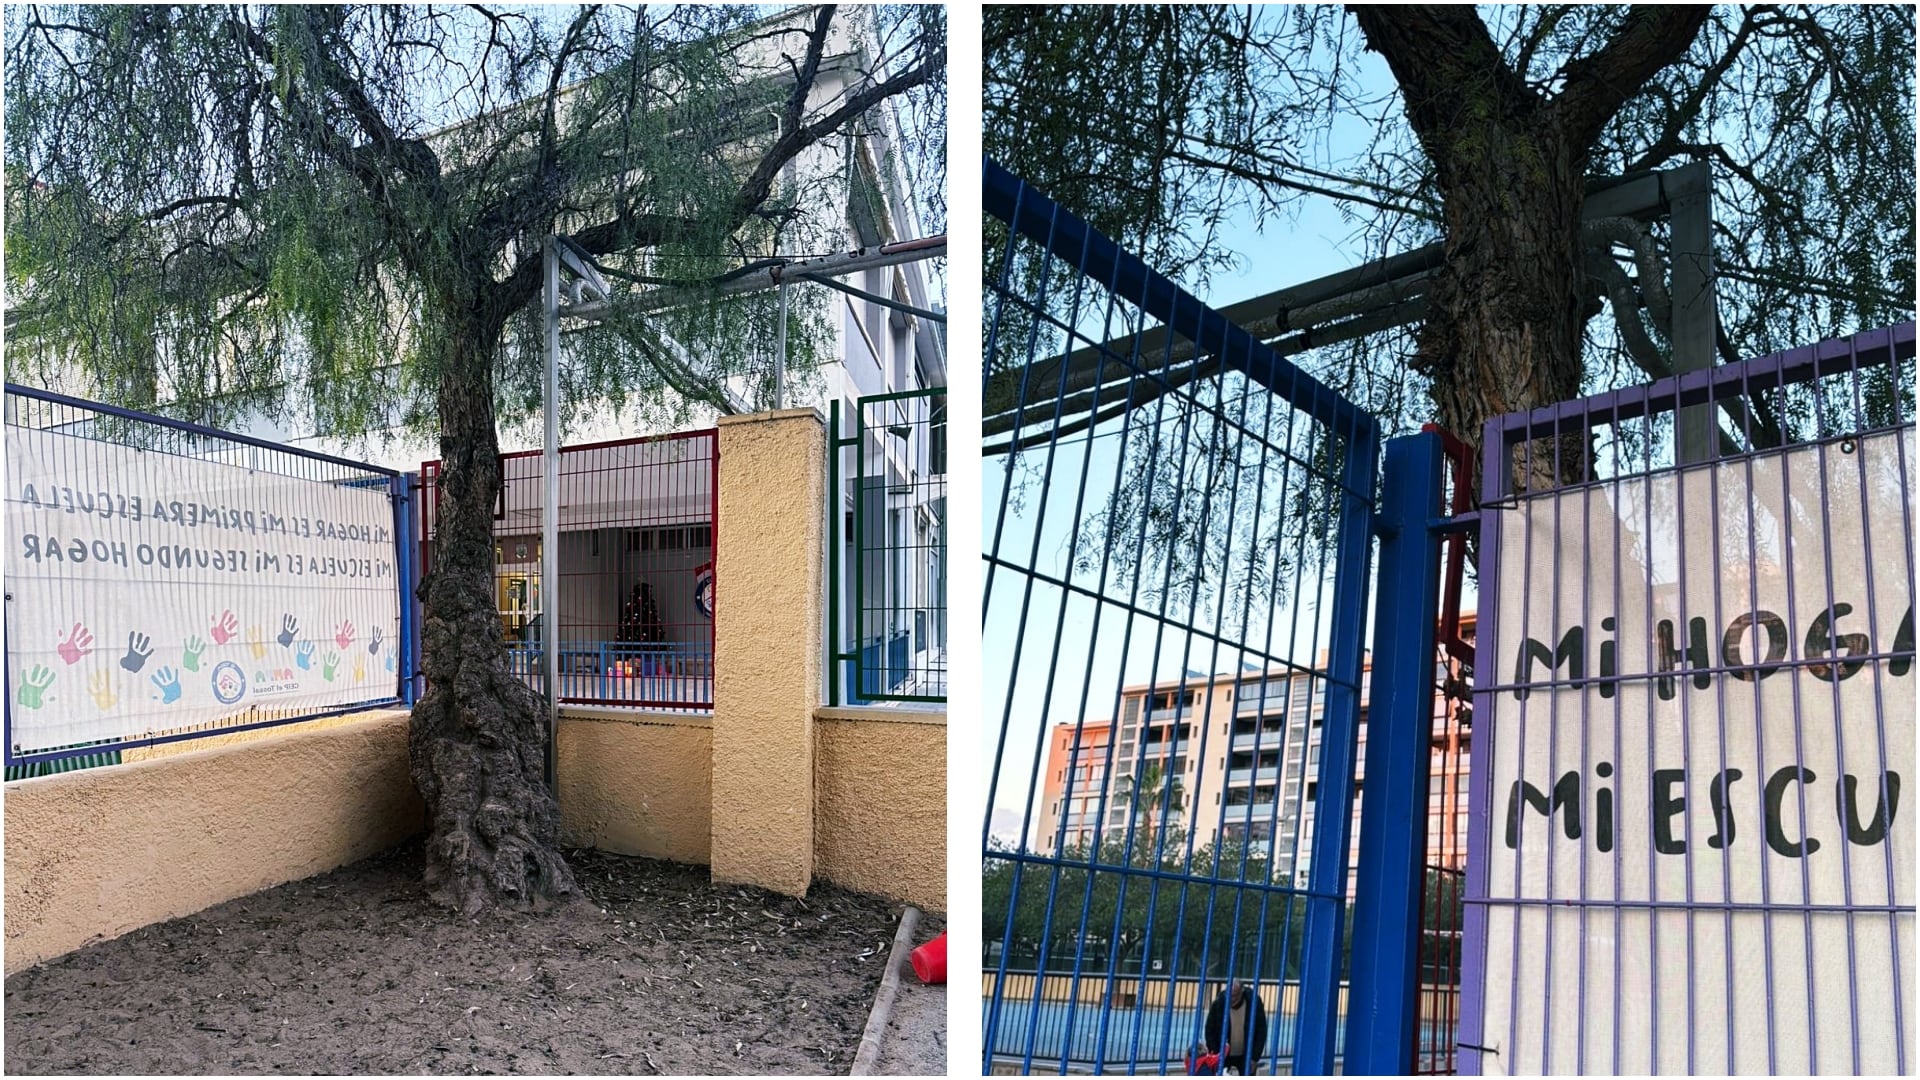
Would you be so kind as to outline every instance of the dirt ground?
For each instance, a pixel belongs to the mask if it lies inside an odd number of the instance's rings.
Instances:
[[[419,881],[420,849],[411,845],[333,872],[261,892],[86,948],[5,980],[4,1066],[7,1073],[320,1073],[843,1074],[851,1064],[890,946],[898,911],[882,900],[818,884],[804,901],[709,881],[706,868],[579,851],[568,856],[589,899],[543,914],[463,919],[428,902]]]

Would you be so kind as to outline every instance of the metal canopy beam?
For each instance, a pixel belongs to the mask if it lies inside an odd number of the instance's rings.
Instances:
[[[1426,314],[1425,278],[1444,261],[1444,244],[1435,243],[1222,307],[1219,312],[1285,357],[1420,319]],[[1693,236],[1681,223],[1703,221],[1711,189],[1711,170],[1704,161],[1680,167],[1591,182],[1583,207],[1582,220],[1616,217],[1652,220],[1672,213],[1675,221],[1675,370],[1697,370],[1713,362],[1712,286],[1708,236],[1684,250],[1695,254],[1683,260],[1681,242]],[[1059,408],[1059,400],[1114,381],[1110,371],[1103,381],[1101,357],[1131,357],[1141,373],[1173,377],[1186,371],[1198,355],[1190,339],[1181,338],[1169,347],[1166,327],[1157,327],[1032,365],[1024,381],[1008,372],[988,377],[983,399],[983,436],[1074,415]],[[1308,327],[1295,313],[1358,293],[1391,286],[1387,299],[1399,301],[1385,312],[1372,312],[1349,319]],[[1705,353],[1694,355],[1705,309]],[[1685,283],[1691,303],[1683,317],[1680,290]],[[1099,399],[1113,401],[1125,396],[1105,392]]]
[[[564,316],[601,321],[614,314],[646,314],[722,296],[741,295],[778,288],[782,282],[798,278],[814,279],[839,276],[945,256],[947,245],[945,233],[936,236],[853,250],[816,259],[801,260],[765,267],[726,281],[710,289],[667,287],[652,289],[634,298],[577,304],[563,309]]]
[[[1294,406],[1337,432],[1373,433],[1375,421],[1335,391],[1282,358],[1230,316],[1211,309],[1189,293],[1152,271],[1144,262],[1025,184],[990,158],[984,162],[983,209],[1007,222],[1016,233],[1044,239],[1052,250],[1081,252],[1078,263],[1086,275],[1147,312],[1166,312],[1168,327],[1230,368],[1245,372],[1249,378],[1282,394]],[[1030,378],[1034,389],[1044,394],[1050,387],[1058,398],[1058,384],[1041,375]],[[1084,351],[1098,365],[1099,348]]]

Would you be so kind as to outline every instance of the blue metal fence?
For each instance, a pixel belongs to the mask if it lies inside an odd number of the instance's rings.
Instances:
[[[1913,529],[1914,325],[1910,323],[1490,421],[1483,444],[1476,722],[1465,924],[1461,1072],[1473,1073],[1906,1073],[1914,1068],[1914,831],[1898,803],[1914,759]],[[1711,415],[1719,451],[1707,460],[1676,460],[1675,416],[1688,408]]]
[[[1000,713],[983,844],[985,1065],[1022,1071],[1181,1071],[1190,1047],[1206,1038],[1206,1011],[1230,979],[1252,983],[1269,1006],[1269,1037],[1252,1064],[1262,1072],[1332,1072],[1342,1036],[1353,810],[1362,754],[1363,642],[1379,436],[1376,421],[990,160],[984,173],[988,244],[984,388],[985,701]],[[1397,986],[1398,1009],[1411,1009],[1411,987]],[[1433,657],[1430,607],[1423,664]]]
[[[411,701],[417,648],[409,477],[388,469],[38,389],[7,384],[4,424],[23,457],[9,461],[9,580],[6,654],[5,761],[9,780],[116,762],[128,749],[278,725]],[[329,576],[343,584],[307,594],[392,590],[397,608],[391,625],[356,626],[334,616],[352,607],[318,600],[297,612],[265,577],[269,567],[290,579]],[[182,572],[188,559],[260,602],[186,627],[175,637],[159,629],[207,603],[222,608],[222,583]],[[373,526],[347,531],[347,490],[383,490],[390,507]],[[326,540],[336,526],[343,544],[315,563],[293,568],[295,541]],[[65,631],[56,647],[21,636],[51,619]],[[219,491],[183,488],[183,469],[202,479],[217,475]],[[302,491],[300,513],[282,518],[291,489]],[[106,735],[67,741],[48,734],[55,729]],[[116,719],[115,708],[137,702],[142,716]],[[211,694],[219,707],[195,706],[196,694]]]

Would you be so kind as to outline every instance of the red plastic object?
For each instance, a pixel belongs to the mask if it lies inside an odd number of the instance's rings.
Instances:
[[[943,931],[941,935],[914,949],[909,958],[916,974],[924,984],[943,984],[946,980],[946,935]]]

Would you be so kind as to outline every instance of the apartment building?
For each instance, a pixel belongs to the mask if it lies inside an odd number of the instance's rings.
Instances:
[[[1161,846],[1169,828],[1191,833],[1196,850],[1220,840],[1248,842],[1251,853],[1275,859],[1276,876],[1289,873],[1304,884],[1310,861],[1324,735],[1325,681],[1308,673],[1275,669],[1264,672],[1230,672],[1166,683],[1125,686],[1113,713],[1055,726],[1050,734],[1034,846],[1042,852],[1127,841],[1130,825],[1136,854],[1146,842]],[[1427,819],[1430,864],[1464,864],[1471,740],[1470,708],[1458,695],[1439,694],[1436,701]],[[1358,835],[1368,733],[1366,704],[1371,662],[1363,666],[1352,835]],[[1436,686],[1460,685],[1460,664],[1444,655],[1436,659]],[[1462,619],[1461,636],[1472,641],[1473,618]]]

